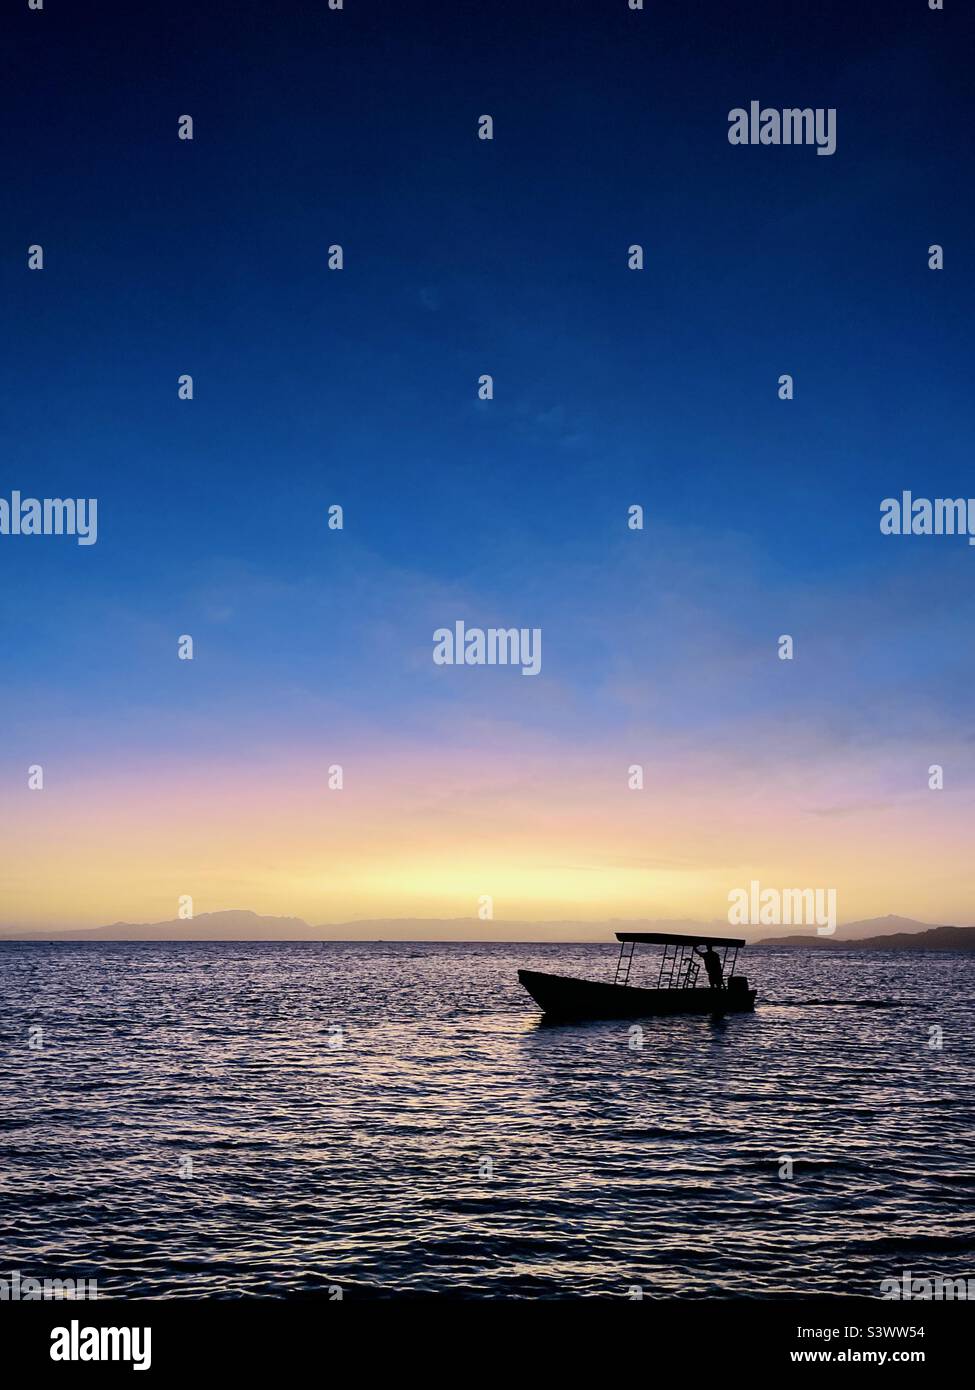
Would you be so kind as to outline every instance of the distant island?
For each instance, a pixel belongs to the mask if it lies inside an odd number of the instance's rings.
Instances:
[[[975,950],[975,928],[945,925],[918,932],[901,932],[877,935],[853,940],[834,936],[802,935],[783,937],[761,938],[753,944],[771,947],[806,947],[839,949],[843,948],[897,950]]]
[[[607,919],[600,921],[486,921],[476,918],[415,918],[375,919],[313,925],[300,918],[262,915],[249,910],[230,910],[196,914],[193,918],[147,923],[117,922],[101,927],[50,928],[0,926],[0,941],[156,941],[317,941],[402,942],[406,941],[580,943],[614,944],[615,931],[664,931],[745,937],[752,946],[787,947],[937,950],[975,950],[975,927],[936,925],[890,916],[842,924],[834,935],[798,934],[770,937],[760,935],[761,928],[733,928],[720,919],[707,922],[684,919]]]

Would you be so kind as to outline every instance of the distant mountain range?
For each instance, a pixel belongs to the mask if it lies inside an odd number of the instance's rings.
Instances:
[[[852,946],[857,949],[910,950],[975,950],[975,928],[945,925],[919,931],[906,931],[851,939],[841,937],[839,930],[835,936],[800,935],[789,937],[762,938],[754,944],[772,947],[804,947],[841,949]]]
[[[852,944],[867,949],[975,949],[975,927],[929,924],[893,915],[840,925],[835,935],[795,934],[771,937],[761,935],[762,928],[733,929],[724,921],[611,919],[604,922],[555,921],[547,922],[482,921],[476,918],[437,919],[380,919],[314,926],[297,917],[263,916],[248,910],[229,910],[155,923],[118,922],[98,928],[49,929],[1,928],[0,939],[30,941],[166,941],[348,940],[353,941],[466,941],[609,942],[615,931],[666,931],[734,936],[743,934],[753,944],[790,947],[839,947]]]

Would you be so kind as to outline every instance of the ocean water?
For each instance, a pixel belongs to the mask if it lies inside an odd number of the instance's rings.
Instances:
[[[515,978],[518,966],[612,979],[614,946],[298,943],[2,944],[0,959],[0,1275],[97,1279],[101,1296],[260,1297],[420,1295],[547,1298],[587,1296],[735,1296],[880,1295],[880,1280],[911,1270],[916,1277],[975,1277],[975,1051],[971,1035],[972,955],[746,950],[741,963],[760,992],[756,1015],[644,1020],[641,1040],[624,1021],[546,1028]]]

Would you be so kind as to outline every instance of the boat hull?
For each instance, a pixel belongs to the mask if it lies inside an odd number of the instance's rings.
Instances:
[[[574,1019],[631,1018],[658,1015],[753,1012],[756,990],[747,988],[725,989],[698,988],[680,989],[648,989],[605,983],[524,970],[518,970],[518,979],[548,1018]]]

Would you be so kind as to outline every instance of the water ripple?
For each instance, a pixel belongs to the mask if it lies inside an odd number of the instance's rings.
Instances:
[[[953,954],[748,952],[761,1000],[755,1016],[645,1021],[640,1047],[626,1022],[545,1028],[515,980],[518,966],[606,977],[614,951],[599,947],[307,943],[3,945],[0,999],[0,1268],[37,1276],[98,1278],[101,1293],[135,1297],[327,1297],[340,1284],[346,1298],[443,1293],[474,1297],[624,1296],[636,1284],[649,1296],[868,1294],[909,1266],[916,1276],[975,1277],[975,1235],[970,1210],[974,1057],[970,1034],[971,957]]]

